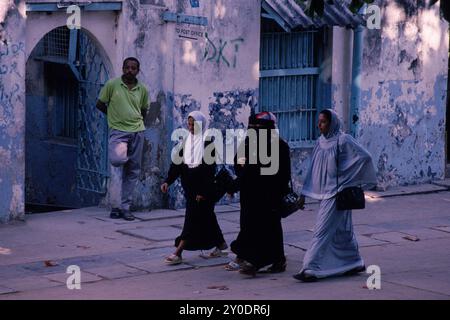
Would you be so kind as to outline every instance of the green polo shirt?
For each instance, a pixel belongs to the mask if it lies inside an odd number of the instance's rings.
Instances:
[[[107,105],[107,117],[109,128],[127,132],[137,132],[145,130],[145,128],[141,111],[148,108],[149,102],[147,89],[139,81],[134,88],[130,90],[120,77],[106,82],[99,95],[99,100]]]

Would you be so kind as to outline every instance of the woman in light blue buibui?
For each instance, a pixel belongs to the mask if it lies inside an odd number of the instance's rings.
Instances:
[[[310,167],[305,179],[301,199],[304,203],[304,197],[307,196],[320,201],[319,211],[312,241],[305,255],[302,269],[293,277],[302,281],[312,281],[331,276],[354,274],[365,270],[365,264],[359,253],[358,244],[353,230],[352,215],[352,210],[336,210],[336,194],[344,188],[353,186],[372,187],[376,185],[376,172],[370,155],[367,150],[357,143],[354,138],[340,131],[341,124],[337,114],[330,108],[319,113],[318,127],[321,134],[313,150]],[[335,159],[339,153],[339,160]],[[336,176],[338,172],[338,182]]]

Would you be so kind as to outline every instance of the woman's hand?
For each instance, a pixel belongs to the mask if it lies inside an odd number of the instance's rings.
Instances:
[[[202,201],[206,200],[204,199],[206,198],[201,195],[197,195],[196,198],[197,203],[198,202]]]
[[[167,193],[169,185],[167,184],[169,183],[163,183],[161,186],[161,190],[163,193]]]
[[[241,157],[237,159],[237,164],[241,166],[242,167],[244,167],[245,164],[247,159],[245,157]]]

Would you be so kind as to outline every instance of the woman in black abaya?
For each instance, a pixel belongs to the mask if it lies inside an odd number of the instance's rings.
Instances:
[[[227,246],[217,220],[214,210],[215,201],[212,193],[216,168],[216,163],[208,164],[204,161],[204,150],[210,142],[205,143],[204,134],[206,130],[206,119],[202,113],[198,111],[194,111],[189,114],[188,119],[188,124],[189,134],[186,139],[181,154],[183,160],[181,164],[172,163],[168,173],[168,177],[161,187],[162,192],[166,193],[169,186],[180,176],[186,202],[186,211],[184,224],[182,232],[180,236],[176,238],[175,243],[176,249],[174,253],[168,256],[164,261],[168,264],[173,265],[182,263],[182,254],[183,250],[208,250],[215,247],[215,250],[210,253],[207,257],[216,257],[226,255],[222,250],[226,250]]]
[[[268,271],[273,273],[286,271],[286,261],[283,244],[283,234],[279,209],[283,196],[288,193],[290,177],[290,153],[288,144],[281,139],[275,129],[276,119],[271,112],[263,112],[250,117],[248,128],[250,133],[253,129],[254,136],[248,133],[243,147],[245,147],[244,157],[240,157],[239,151],[236,159],[235,170],[238,177],[237,185],[240,191],[240,203],[241,207],[240,222],[240,231],[236,240],[231,243],[231,250],[235,253],[237,258],[235,262],[241,264],[240,273],[254,276],[258,270],[270,264]],[[262,164],[261,157],[264,153],[259,150],[264,143],[271,159],[270,164]],[[274,172],[270,172],[269,167],[274,166],[277,160],[279,165]],[[256,162],[252,159],[256,151]],[[277,143],[280,148],[275,148]]]

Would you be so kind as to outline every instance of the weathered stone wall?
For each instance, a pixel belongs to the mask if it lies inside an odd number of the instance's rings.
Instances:
[[[24,172],[25,168],[24,151],[25,123],[25,1],[14,0],[4,0],[0,5],[0,222],[4,222],[22,217],[24,213]]]
[[[398,185],[421,183],[444,178],[445,170],[445,120],[448,53],[448,23],[439,17],[439,4],[430,8],[418,7],[416,1],[378,1],[378,5],[382,8],[382,21],[381,30],[366,30],[364,44],[363,71],[361,84],[362,90],[362,102],[357,137],[370,150],[378,170],[379,187],[383,188]]]

